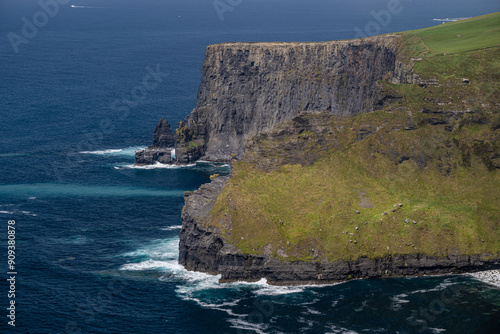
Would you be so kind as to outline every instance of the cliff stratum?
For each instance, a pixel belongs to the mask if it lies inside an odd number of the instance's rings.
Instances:
[[[432,274],[500,268],[500,49],[500,14],[496,13],[427,29],[358,40],[320,43],[233,43],[209,46],[203,65],[202,78],[196,107],[175,132],[176,161],[189,162],[200,158],[217,161],[233,160],[231,176],[215,178],[195,192],[186,193],[180,242],[180,262],[188,269],[222,275],[222,281],[266,279],[274,284],[324,283],[355,278]],[[160,122],[155,133],[156,142],[172,142],[170,130]],[[153,163],[164,149],[154,145],[144,163]]]
[[[208,46],[202,69],[202,75],[196,106],[189,116],[181,123],[175,133],[180,163],[191,162],[200,159],[214,161],[230,161],[233,157],[242,158],[246,142],[259,132],[271,129],[276,124],[289,119],[304,111],[326,111],[335,115],[349,115],[369,112],[380,109],[395,98],[386,92],[378,82],[409,83],[414,81],[411,66],[405,65],[398,59],[397,52],[400,36],[394,35],[357,40],[310,43],[228,43]],[[155,161],[138,160],[138,163],[150,163]],[[154,145],[150,149],[154,150],[159,147]]]

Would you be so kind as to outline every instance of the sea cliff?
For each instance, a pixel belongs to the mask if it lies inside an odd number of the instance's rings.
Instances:
[[[397,99],[386,91],[379,81],[403,84],[416,81],[410,62],[398,58],[398,46],[402,37],[398,35],[387,35],[357,40],[305,43],[227,43],[208,46],[202,69],[201,83],[198,92],[196,107],[179,126],[175,133],[179,159],[183,162],[193,162],[199,159],[211,161],[229,161],[242,158],[247,141],[259,132],[271,129],[274,125],[291,118],[304,111],[327,111],[335,115],[349,115],[372,112]],[[149,150],[158,150],[154,144]],[[137,163],[147,163],[143,159]]]
[[[180,162],[191,162],[196,160],[233,161],[230,177],[216,177],[197,191],[186,193],[182,219],[179,262],[188,269],[221,275],[221,281],[266,279],[273,284],[329,283],[346,279],[468,272],[500,268],[500,103],[499,74],[494,70],[500,59],[498,13],[418,31],[357,40],[316,43],[230,43],[209,46],[204,61],[197,105],[175,132],[175,147]],[[465,39],[456,31],[470,31]]]

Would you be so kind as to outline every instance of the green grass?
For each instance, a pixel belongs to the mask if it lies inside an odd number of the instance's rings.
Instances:
[[[498,108],[498,96],[500,96],[500,12],[461,21],[447,23],[434,27],[418,30],[403,33],[402,52],[408,60],[411,57],[422,57],[422,60],[415,62],[414,68],[423,80],[434,79],[438,80],[439,86],[428,86],[425,92],[427,99],[442,103],[448,103],[443,108],[444,110],[463,109],[485,110]],[[399,88],[405,94],[407,106],[418,107],[425,107],[422,97],[423,89],[415,85]],[[462,78],[470,79],[470,84],[463,84]]]
[[[488,48],[498,47],[500,44],[500,13],[494,13],[465,20],[447,23],[434,27],[418,30],[406,32],[406,34],[414,34],[421,38],[429,49],[435,53],[460,53],[478,50]]]
[[[390,254],[421,253],[430,255],[494,253],[500,251],[500,175],[495,171],[489,171],[479,156],[473,156],[468,167],[463,164],[459,145],[452,142],[453,134],[446,135],[439,126],[426,125],[414,131],[383,131],[360,142],[355,142],[352,129],[347,129],[337,135],[350,142],[344,150],[332,150],[311,166],[285,165],[271,172],[263,172],[250,163],[243,161],[235,164],[232,178],[221,194],[213,210],[212,224],[216,225],[219,218],[225,215],[231,217],[232,229],[226,232],[226,237],[246,253],[261,253],[265,245],[272,244],[274,250],[282,249],[289,259],[311,260],[317,254],[310,249],[316,249],[320,257],[332,261],[340,259],[355,259],[361,256],[376,258]],[[412,159],[399,164],[388,155],[388,149],[400,152],[418,152],[426,155],[431,163],[422,170]],[[354,128],[366,122],[373,124],[381,121],[398,123],[398,119],[379,112],[350,119]],[[463,142],[471,144],[478,136],[466,139],[469,128],[464,126],[458,135],[464,135]],[[450,175],[443,171],[442,163],[456,165]],[[372,208],[362,208],[360,204],[364,196],[373,204]],[[348,120],[335,119],[342,124]]]
[[[494,256],[500,251],[500,175],[492,160],[495,153],[500,155],[500,100],[500,47],[500,13],[488,15],[420,30],[403,33],[401,53],[408,61],[412,57],[422,57],[413,67],[423,80],[436,79],[440,84],[429,86],[384,84],[385,88],[401,96],[402,100],[377,112],[349,117],[328,116],[331,132],[308,132],[283,138],[261,136],[258,140],[261,156],[255,157],[248,151],[244,160],[234,165],[231,179],[220,195],[212,211],[211,225],[219,227],[227,241],[233,243],[245,253],[260,254],[271,243],[275,255],[291,260],[321,260],[356,259],[362,256],[377,258],[388,255],[416,253],[441,256],[449,254],[490,254]],[[297,143],[297,149],[309,148],[322,157],[310,166],[279,164],[296,153],[290,146],[283,150],[284,143]],[[368,128],[374,131],[362,141],[358,141],[358,133]],[[429,125],[429,121],[437,119],[448,124]],[[327,144],[323,147],[317,143],[320,136]],[[320,117],[323,122],[325,115],[310,115],[304,117]],[[220,222],[230,219],[230,228]],[[470,84],[463,84],[462,78],[471,79]],[[411,122],[413,130],[404,130]]]

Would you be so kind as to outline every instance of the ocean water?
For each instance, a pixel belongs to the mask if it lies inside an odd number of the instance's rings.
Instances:
[[[183,194],[209,181],[210,174],[229,172],[226,165],[201,164],[179,168],[158,165],[145,168],[133,167],[134,151],[149,144],[158,119],[166,116],[174,127],[194,108],[206,44],[233,41],[315,41],[340,39],[426,27],[459,18],[500,11],[498,0],[460,1],[401,0],[397,14],[383,15],[391,2],[360,0],[218,0],[76,0],[42,1],[50,15],[44,14],[37,0],[1,0],[0,7],[0,225],[1,254],[0,333],[28,333],[498,333],[500,328],[500,289],[497,278],[469,275],[351,281],[331,286],[271,287],[263,280],[256,283],[217,284],[218,277],[185,271],[177,262]],[[15,299],[8,297],[8,220],[16,220]],[[9,301],[16,300],[15,327],[8,325]]]

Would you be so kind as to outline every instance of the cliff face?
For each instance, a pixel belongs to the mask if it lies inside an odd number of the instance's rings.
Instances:
[[[233,157],[242,158],[246,141],[261,131],[272,128],[276,124],[289,119],[304,111],[326,111],[336,115],[349,115],[369,112],[381,108],[395,98],[385,93],[378,81],[382,80],[395,83],[411,83],[414,79],[410,66],[406,66],[398,60],[398,44],[400,37],[395,35],[374,37],[362,40],[338,41],[315,43],[229,43],[209,46],[203,63],[201,84],[198,92],[197,105],[183,123],[191,134],[194,142],[201,148],[198,153],[206,160],[229,160]]]

